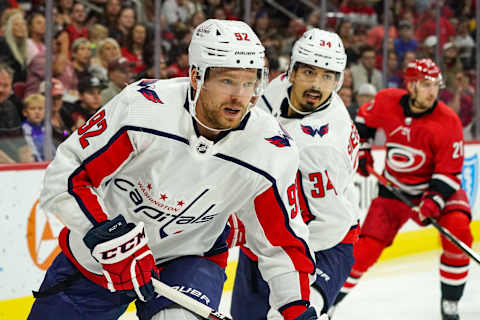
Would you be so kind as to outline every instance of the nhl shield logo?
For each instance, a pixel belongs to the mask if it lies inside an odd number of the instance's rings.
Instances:
[[[471,208],[473,208],[476,200],[478,185],[478,171],[479,167],[478,162],[478,158],[477,154],[476,154],[468,158],[465,158],[462,173],[462,182],[461,180],[462,187],[466,192],[468,196]]]

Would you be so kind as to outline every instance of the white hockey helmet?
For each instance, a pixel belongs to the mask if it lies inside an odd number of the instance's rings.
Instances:
[[[195,118],[195,105],[203,83],[204,83],[206,70],[211,67],[242,68],[248,68],[259,69],[261,75],[254,92],[254,96],[260,96],[266,86],[268,79],[268,70],[265,66],[265,50],[259,39],[250,26],[243,22],[227,20],[209,19],[197,26],[193,32],[192,38],[189,48],[190,77],[194,68],[198,71],[197,77],[198,87],[195,94],[195,97],[191,97],[189,92],[190,112]]]
[[[293,46],[290,65],[288,74],[291,74],[296,63],[299,62],[340,73],[340,78],[337,84],[336,91],[340,89],[343,83],[343,75],[347,60],[342,40],[336,33],[330,32],[316,28],[314,28],[305,32],[300,39],[297,40]]]

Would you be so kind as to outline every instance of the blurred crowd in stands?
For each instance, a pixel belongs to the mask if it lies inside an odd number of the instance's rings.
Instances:
[[[475,108],[475,0],[395,0],[389,13],[388,54],[383,58],[384,18],[383,1],[351,0],[327,1],[327,9],[331,14],[326,22],[326,29],[337,32],[342,39],[348,56],[348,67],[345,72],[345,80],[339,94],[353,118],[359,105],[372,100],[377,92],[384,87],[382,70],[383,59],[387,59],[387,87],[403,88],[403,72],[408,61],[415,58],[435,58],[435,48],[439,45],[445,85],[439,97],[456,111],[464,126],[466,139],[474,139],[472,124],[477,123]],[[154,0],[55,0],[53,13],[52,66],[53,73],[51,118],[53,151],[73,131],[82,126],[95,111],[117,94],[125,85],[138,79],[154,77],[154,44],[155,16]],[[1,0],[0,8],[0,163],[40,161],[50,158],[44,154],[45,132],[45,89],[46,53],[44,41],[46,25],[44,0]],[[276,1],[290,13],[290,18],[266,1],[251,0],[250,15],[244,13],[244,0],[163,0],[161,11],[161,37],[160,78],[183,77],[188,75],[188,45],[194,28],[208,18],[240,20],[248,16],[251,24],[266,48],[271,79],[287,70],[292,44],[310,27],[320,27],[322,13],[297,0]],[[435,6],[441,6],[440,37],[435,36]],[[321,0],[309,0],[320,7]]]

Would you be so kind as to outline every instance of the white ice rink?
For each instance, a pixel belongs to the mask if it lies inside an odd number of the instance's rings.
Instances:
[[[438,264],[440,251],[433,251],[390,260],[376,264],[361,280],[357,286],[344,300],[337,309],[332,320],[440,320],[440,290]],[[468,280],[464,295],[459,305],[461,320],[480,320],[480,265],[472,261]],[[224,296],[220,308],[221,312],[228,314],[230,296],[231,292],[227,292]],[[123,316],[120,320],[130,320],[137,319],[133,312]],[[480,253],[479,243],[473,248]]]

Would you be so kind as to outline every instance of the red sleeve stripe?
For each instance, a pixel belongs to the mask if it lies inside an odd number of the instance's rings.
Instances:
[[[115,172],[129,157],[133,151],[133,147],[128,136],[127,130],[120,130],[109,142],[109,143],[84,161],[80,167],[69,177],[68,189],[69,193],[73,196],[84,213],[94,226],[107,219],[107,215],[103,210],[97,198],[97,195],[93,192],[92,187],[97,188],[101,183],[104,178],[109,176]]]
[[[300,272],[314,274],[315,270],[315,261],[310,254],[306,241],[296,235],[290,227],[288,213],[278,192],[276,185],[276,180],[268,173],[241,160],[218,152],[215,156],[226,161],[229,161],[261,175],[271,183],[271,187],[263,193],[256,197],[254,203],[258,219],[267,237],[271,244],[282,247],[293,262],[295,269]],[[302,291],[310,289],[307,281],[306,288],[302,282]]]
[[[257,217],[267,238],[272,245],[281,247],[290,258],[296,270],[302,273],[313,273],[315,269],[314,261],[311,257],[307,246],[304,240],[298,237],[290,227],[288,215],[285,209],[282,205],[282,200],[273,185],[264,192],[256,197],[254,201],[255,209]],[[302,291],[308,288],[308,280],[306,283],[302,283]]]
[[[107,281],[103,275],[99,275],[91,272],[86,269],[77,261],[72,252],[70,248],[69,239],[69,235],[70,231],[68,228],[64,227],[61,231],[58,238],[60,247],[62,251],[67,257],[84,276],[95,283],[106,288],[107,288]]]

